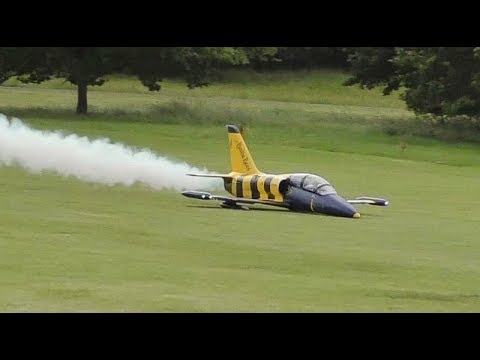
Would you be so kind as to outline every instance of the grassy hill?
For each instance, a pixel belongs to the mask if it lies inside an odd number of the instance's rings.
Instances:
[[[34,128],[108,138],[138,147],[146,147],[170,158],[214,171],[229,171],[225,123],[247,123],[247,142],[259,168],[266,172],[308,171],[327,177],[343,196],[373,195],[386,196],[391,202],[390,208],[358,207],[363,217],[357,220],[296,213],[259,206],[249,211],[224,210],[216,203],[204,203],[182,197],[174,191],[155,191],[138,184],[132,187],[92,184],[50,173],[33,175],[18,167],[0,166],[0,199],[3,203],[0,232],[0,311],[98,311],[107,312],[130,311],[181,312],[256,311],[293,312],[324,311],[359,312],[393,311],[476,312],[480,310],[478,220],[480,162],[477,145],[443,142],[411,136],[385,135],[385,122],[413,117],[396,97],[384,97],[378,92],[340,86],[346,74],[324,70],[295,73],[280,72],[268,75],[232,72],[221,82],[207,88],[189,90],[177,81],[166,81],[160,93],[150,93],[130,78],[114,77],[103,87],[90,89],[89,96],[92,114],[80,117],[72,114],[77,96],[72,87],[57,80],[41,85],[20,85],[13,81],[0,88],[0,112],[19,117]]]

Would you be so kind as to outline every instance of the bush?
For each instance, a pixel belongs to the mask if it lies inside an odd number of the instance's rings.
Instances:
[[[465,115],[448,116],[446,115],[440,116],[432,114],[426,114],[424,115],[418,115],[414,118],[410,119],[390,119],[384,122],[382,126],[383,132],[391,136],[400,135],[415,135],[425,137],[429,137],[449,141],[480,142],[480,119],[476,117],[472,117]]]

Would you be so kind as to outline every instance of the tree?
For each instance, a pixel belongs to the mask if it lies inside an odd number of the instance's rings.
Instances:
[[[430,113],[436,115],[457,115],[480,116],[480,48],[466,47],[439,47],[435,48],[366,48],[354,49],[349,58],[353,75],[344,85],[358,84],[363,88],[372,88],[376,86],[384,86],[383,94],[388,95],[394,90],[403,89],[402,98],[409,108],[420,114]]]
[[[256,68],[268,69],[272,69],[276,68],[293,70],[300,69],[309,69],[322,67],[337,68],[344,68],[347,64],[345,51],[341,48],[337,47],[279,47],[275,55],[276,61],[261,62],[254,64]]]
[[[347,50],[348,54],[347,60],[351,67],[352,76],[343,84],[349,86],[357,84],[362,88],[371,89],[378,86],[386,86],[383,94],[388,95],[392,90],[397,88],[396,78],[394,77],[395,71],[392,60],[395,55],[395,49],[392,47],[379,48],[371,47],[364,47],[362,48],[351,48]]]
[[[182,77],[190,88],[208,85],[210,75],[217,69],[225,64],[234,65],[248,64],[252,58],[256,61],[269,61],[276,52],[276,48],[204,47],[161,47],[139,48],[91,47],[58,47],[38,48],[26,47],[24,48],[0,48],[0,84],[12,77],[18,77],[21,82],[28,83],[40,83],[54,77],[63,78],[77,86],[78,97],[76,113],[86,114],[88,109],[87,94],[88,86],[100,86],[104,84],[106,75],[117,73],[122,73],[134,75],[151,91],[160,91],[160,82],[167,76]]]
[[[226,66],[248,65],[252,62],[266,62],[274,60],[278,48],[260,47],[240,47],[236,48],[232,47],[178,47],[174,48],[134,48],[130,50],[129,59],[125,72],[138,76],[142,83],[151,90],[159,90],[162,79],[166,77],[179,77],[185,80],[189,88],[191,88],[208,85],[212,78],[218,71]]]
[[[78,92],[77,113],[85,114],[87,110],[87,87],[96,85],[101,86],[105,81],[103,76],[121,69],[121,62],[114,48],[92,48],[84,47],[72,48],[50,47],[45,48],[33,47],[23,48],[3,48],[1,52],[3,56],[3,61],[0,65],[0,79],[2,83],[10,77],[17,77],[22,83],[40,83],[55,77],[64,78],[73,84],[77,85]]]

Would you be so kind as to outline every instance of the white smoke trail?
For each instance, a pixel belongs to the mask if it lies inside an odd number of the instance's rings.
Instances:
[[[106,138],[92,140],[86,137],[81,137],[74,134],[66,135],[59,131],[43,131],[31,129],[20,120],[13,118],[10,123],[4,115],[0,113],[0,164],[11,165],[17,164],[33,173],[40,173],[44,171],[54,171],[65,176],[74,176],[82,180],[110,185],[121,184],[129,186],[137,182],[142,183],[156,189],[174,189],[179,190],[188,189],[207,190],[221,186],[221,179],[203,178],[186,176],[187,173],[208,173],[208,169],[199,169],[184,163],[175,162],[146,149],[138,150],[119,143],[112,143]]]

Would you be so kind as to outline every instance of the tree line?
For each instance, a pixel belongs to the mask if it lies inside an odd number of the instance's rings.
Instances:
[[[6,47],[0,49],[0,84],[12,77],[17,77],[21,83],[40,83],[53,78],[63,78],[67,81],[77,86],[78,98],[76,112],[80,114],[86,114],[88,110],[87,92],[88,86],[100,86],[104,84],[106,76],[110,74],[124,74],[136,76],[140,82],[151,91],[158,91],[161,87],[161,81],[167,77],[177,77],[183,79],[190,88],[207,85],[212,72],[227,65],[234,66],[248,64],[253,61],[269,61],[277,52],[276,48],[261,47],[251,48],[216,47],[39,47]]]
[[[261,71],[272,71],[276,69],[300,69],[322,67],[342,68],[348,70],[351,75],[344,85],[369,89],[382,86],[384,96],[400,89],[401,97],[409,108],[419,114],[432,114],[438,116],[464,115],[474,117],[480,116],[480,47],[319,47],[107,47],[0,47],[0,84],[14,76],[24,83],[40,83],[55,77],[63,78],[77,86],[78,98],[76,112],[84,115],[88,110],[87,92],[88,86],[101,86],[105,81],[105,75],[122,73],[134,76],[151,91],[159,91],[164,78],[173,77],[183,79],[188,87],[208,86],[213,75],[228,67],[252,67]]]

